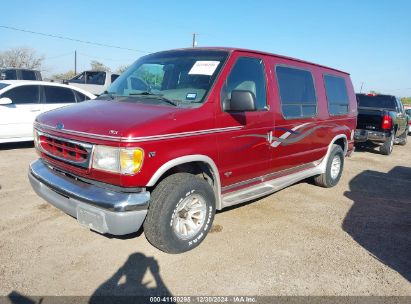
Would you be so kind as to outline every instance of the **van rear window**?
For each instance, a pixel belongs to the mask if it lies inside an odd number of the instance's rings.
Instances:
[[[342,115],[348,113],[349,102],[347,90],[344,78],[332,75],[324,75],[324,81],[325,85],[328,104],[329,113],[332,115]]]
[[[285,118],[290,119],[295,118],[312,117],[316,115],[317,111],[317,104],[313,78],[311,72],[305,70],[283,66],[277,66],[276,71],[280,94],[282,112]]]
[[[377,95],[373,96],[361,94],[357,94],[357,96],[358,106],[364,108],[382,108],[392,110],[396,110],[396,101],[394,96],[384,95]]]

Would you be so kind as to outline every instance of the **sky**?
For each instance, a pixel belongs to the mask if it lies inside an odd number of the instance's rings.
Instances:
[[[121,47],[133,50],[103,47],[0,28],[0,51],[18,47],[29,47],[45,57],[43,71],[44,76],[74,70],[74,51],[77,50],[77,72],[88,69],[91,60],[100,61],[114,70],[121,65],[129,65],[141,56],[151,52],[191,46],[193,32],[198,33],[196,46],[224,46],[254,49],[297,58],[343,70],[350,73],[356,92],[373,90],[402,97],[411,96],[411,1],[407,0],[333,0],[291,0],[285,1],[245,0],[191,1],[185,0],[131,1],[121,0],[113,1],[93,0],[51,1],[47,0],[37,1],[13,0],[2,3],[2,14],[0,25]]]

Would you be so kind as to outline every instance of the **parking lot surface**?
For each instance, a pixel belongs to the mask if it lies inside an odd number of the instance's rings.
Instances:
[[[336,187],[329,189],[316,187],[308,181],[304,181],[262,199],[217,213],[211,233],[197,249],[180,255],[165,254],[152,247],[141,233],[119,238],[100,235],[80,226],[74,219],[46,203],[32,191],[27,178],[27,165],[37,157],[31,144],[0,145],[0,295],[20,294],[25,295],[173,295],[177,296],[186,295],[411,295],[411,145],[395,146],[393,154],[387,157],[372,151],[358,151],[346,160],[342,179]]]

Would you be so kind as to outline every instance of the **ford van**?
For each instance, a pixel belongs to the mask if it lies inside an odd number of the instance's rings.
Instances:
[[[321,187],[333,187],[338,183],[343,172],[344,160],[353,150],[353,139],[357,116],[357,103],[350,77],[346,72],[296,59],[263,52],[231,48],[196,48],[158,52],[140,58],[109,87],[106,93],[95,99],[39,115],[34,125],[35,145],[40,157],[30,165],[29,178],[34,190],[45,200],[77,219],[79,223],[102,234],[121,235],[133,233],[143,227],[146,238],[152,245],[167,253],[180,253],[194,248],[204,240],[212,225],[216,211],[270,194],[301,180],[311,178]]]

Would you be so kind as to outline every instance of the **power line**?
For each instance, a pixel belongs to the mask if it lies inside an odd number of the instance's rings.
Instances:
[[[114,45],[105,44],[97,42],[83,40],[64,36],[57,35],[38,32],[33,31],[29,30],[12,27],[3,25],[0,25],[0,29],[1,28],[28,33],[39,35],[47,37],[57,38],[59,39],[72,41],[81,43],[103,47],[113,48],[131,51],[145,53],[151,53],[148,51],[146,51],[135,49],[123,47],[118,46]]]

